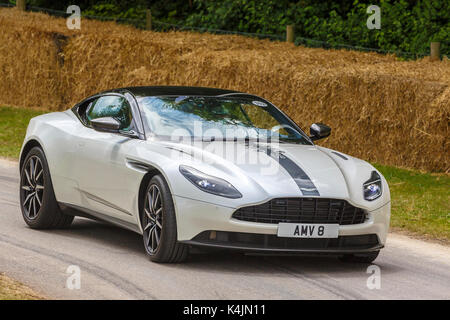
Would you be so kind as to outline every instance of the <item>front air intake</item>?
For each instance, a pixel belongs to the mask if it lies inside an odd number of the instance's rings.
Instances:
[[[319,198],[278,198],[259,205],[243,207],[233,213],[232,218],[239,220],[245,221],[274,224],[283,223],[321,223],[345,225],[350,225],[363,223],[367,217],[365,210],[353,206],[344,200]]]

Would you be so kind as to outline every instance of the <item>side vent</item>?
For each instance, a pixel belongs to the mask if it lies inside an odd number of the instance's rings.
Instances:
[[[151,168],[151,166],[137,160],[135,160],[127,158],[126,161],[127,166],[132,169],[143,172],[146,172],[150,170]]]

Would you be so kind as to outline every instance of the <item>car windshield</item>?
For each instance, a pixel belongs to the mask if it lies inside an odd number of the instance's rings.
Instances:
[[[190,137],[203,139],[220,140],[252,139],[269,140],[277,139],[281,141],[311,145],[310,140],[285,115],[272,105],[260,99],[248,97],[215,97],[193,96],[171,96],[153,97],[139,97],[138,102],[140,106],[145,120],[152,133],[158,136],[181,137]]]

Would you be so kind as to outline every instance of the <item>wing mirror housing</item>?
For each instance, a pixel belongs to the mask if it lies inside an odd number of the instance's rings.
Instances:
[[[120,129],[120,122],[117,120],[111,117],[101,117],[103,118],[99,118],[91,120],[91,124],[94,130],[101,132],[119,133]]]
[[[313,141],[322,139],[328,137],[331,133],[331,128],[324,124],[318,123],[313,123],[310,128],[310,139],[313,140]]]

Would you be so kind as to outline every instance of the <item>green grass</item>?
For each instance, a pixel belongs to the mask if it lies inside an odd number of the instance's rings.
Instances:
[[[445,174],[432,174],[380,165],[375,165],[378,170],[380,170],[387,180],[390,188],[391,196],[391,226],[400,229],[408,231],[425,237],[442,240],[448,243],[450,240],[450,177]]]
[[[22,108],[5,107],[1,106],[0,109],[0,156],[10,158],[18,158],[21,146],[26,133],[26,129],[30,119],[38,115],[45,113],[44,111],[38,111],[30,109]]]
[[[415,234],[435,239],[439,239],[450,242],[450,177],[446,175],[436,175],[381,165],[375,165],[383,174],[389,183],[392,201],[391,226],[395,228],[415,233]],[[29,119],[45,112],[20,108],[0,107],[0,156],[14,158],[18,158],[21,146]]]

